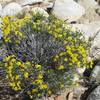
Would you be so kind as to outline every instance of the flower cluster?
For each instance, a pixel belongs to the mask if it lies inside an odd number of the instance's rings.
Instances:
[[[32,64],[31,62],[27,61],[28,62],[23,62],[15,58],[14,55],[10,55],[12,56],[8,56],[4,59],[5,65],[4,64],[6,71],[7,69],[7,74],[6,78],[8,79],[9,83],[9,84],[12,88],[13,89],[16,91],[24,91],[28,93],[31,98],[33,97],[32,94],[33,94],[38,97],[42,95],[43,94],[39,93],[40,91],[43,92],[49,92],[47,91],[48,87],[48,85],[45,81],[44,83],[43,77],[44,73],[40,70],[42,70],[42,66],[37,64]]]
[[[56,94],[67,86],[72,85],[73,83],[73,79],[75,72],[76,74],[75,68],[80,67],[90,67],[93,65],[88,62],[87,63],[87,58],[89,51],[88,43],[84,38],[81,32],[73,31],[66,23],[61,20],[58,19],[54,16],[52,16],[46,17],[38,13],[36,14],[31,14],[34,15],[30,18],[25,17],[23,18],[17,18],[7,17],[3,18],[3,26],[2,24],[3,37],[7,51],[7,55],[4,59],[4,67],[6,72],[6,76],[10,85],[15,91],[20,92],[22,91],[30,96],[30,98],[36,98],[44,96],[49,96],[52,94]]]
[[[20,32],[20,27],[22,27],[25,23],[26,22],[28,21],[28,17],[24,17],[23,19],[17,19],[17,20],[13,17],[5,16],[2,20],[2,25],[3,37],[5,42],[11,42],[11,39],[9,39],[14,37],[12,37],[13,35],[13,32],[14,34],[15,35],[21,37],[22,37],[23,33],[22,35],[22,32]],[[10,34],[11,32],[12,34]],[[12,35],[11,37],[10,35],[11,35]]]

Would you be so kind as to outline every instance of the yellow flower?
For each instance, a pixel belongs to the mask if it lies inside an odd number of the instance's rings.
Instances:
[[[16,63],[19,67],[21,64],[21,62],[19,61]]]
[[[41,75],[40,73],[38,76],[38,79],[42,79],[43,77],[42,73]]]
[[[60,34],[59,33],[58,38],[62,38],[63,36],[64,35]]]
[[[80,67],[80,62],[78,60],[77,65],[77,67]]]
[[[54,57],[57,59],[60,57],[57,55]]]
[[[9,17],[7,16],[6,15],[3,19],[3,23],[4,23],[8,24],[9,22]]]
[[[35,67],[37,69],[41,69],[43,67],[40,65],[36,64]]]
[[[16,91],[20,90],[19,89],[19,88],[15,86],[14,89]]]
[[[71,50],[71,47],[69,46],[64,47],[68,50]]]
[[[42,90],[47,88],[47,84],[41,84],[40,87],[41,91]]]
[[[38,93],[38,97],[42,96],[40,95],[42,94]]]
[[[58,55],[60,56],[64,56],[65,54],[65,52],[62,52]]]
[[[60,84],[60,88],[63,88],[65,86],[62,84]]]
[[[14,76],[13,77],[12,75],[11,80],[14,81]]]
[[[12,88],[14,88],[16,86],[15,83],[11,82],[13,83],[9,83]]]
[[[4,36],[6,36],[7,37],[10,33],[10,27],[5,27],[7,28],[3,30],[4,34]]]
[[[58,61],[56,60],[58,59],[54,58],[54,62]]]
[[[27,94],[30,95],[32,93],[29,91],[27,91]]]
[[[63,34],[65,37],[67,33],[65,32]],[[66,43],[65,40],[64,43]]]
[[[21,77],[19,75],[16,75],[15,79],[17,80]]]
[[[19,31],[15,31],[15,34],[18,36],[22,37],[23,35],[24,34]]]
[[[72,63],[73,63],[77,62],[77,58],[73,55],[72,58]]]
[[[67,62],[69,60],[66,58],[64,58],[64,61]]]
[[[29,74],[28,72],[25,72],[24,75],[25,78],[28,78]]]
[[[86,58],[83,58],[82,62],[85,64],[86,64]]]
[[[11,61],[10,60],[7,66],[9,68],[13,67],[13,62]]]
[[[36,29],[36,24],[33,24],[33,29]]]
[[[69,65],[71,68],[73,64],[71,63],[69,63]]]
[[[21,83],[19,80],[16,85],[17,85],[19,89],[21,89],[20,85]]]
[[[48,95],[51,95],[52,94],[51,90],[48,90]]]
[[[94,67],[93,66],[93,61],[91,59],[89,63],[90,64],[90,68]]]
[[[30,99],[32,99],[34,97],[31,95],[29,95]]]
[[[71,39],[72,41],[72,37],[68,37],[69,42]]]
[[[11,42],[10,38],[8,38],[4,39],[5,42],[8,43],[6,42]]]
[[[7,65],[9,64],[5,63],[5,67],[9,66]]]
[[[9,61],[11,58],[11,56],[9,56],[5,58],[5,61]]]
[[[38,92],[38,89],[32,89],[32,93]]]
[[[28,61],[25,63],[28,65],[32,64]]]
[[[14,58],[10,61],[15,62],[16,60]]]
[[[43,80],[39,79],[38,78],[35,82],[38,84],[42,84]]]
[[[63,70],[64,68],[63,64],[62,66],[61,64],[58,68],[59,70]]]
[[[50,26],[47,26],[47,27],[48,32],[51,28]]]

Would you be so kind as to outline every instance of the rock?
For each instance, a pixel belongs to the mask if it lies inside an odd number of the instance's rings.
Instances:
[[[75,2],[79,2],[79,0],[74,0]]]
[[[92,91],[86,100],[100,100],[100,85]]]
[[[72,0],[56,0],[55,3],[53,10],[53,12],[52,13],[57,17],[64,20],[68,20],[68,22],[70,22],[78,20],[81,16],[85,14],[85,9],[80,5],[74,1]]]
[[[98,4],[95,0],[77,0],[79,4],[83,6],[86,10],[92,8],[96,8]]]
[[[72,27],[81,32],[82,32],[86,39],[88,40],[91,35],[92,34],[93,34],[89,25],[85,24],[73,24]]]
[[[30,5],[43,2],[43,0],[15,0],[16,2],[23,6],[26,5]]]
[[[100,6],[100,0],[96,0],[98,3]]]
[[[45,9],[47,12],[47,9],[51,8],[50,9],[53,7],[53,3],[52,2],[48,2],[44,1],[43,2],[39,4],[39,3],[36,4],[30,7],[39,7]]]
[[[76,69],[79,75],[80,74],[82,77],[83,75],[83,74],[86,68],[85,67],[83,68],[78,68]]]
[[[94,68],[91,73],[91,81],[95,80],[97,83],[100,83],[100,61]]]
[[[29,13],[29,12],[31,9],[32,8],[28,5],[22,8],[22,13]]]
[[[89,23],[100,20],[100,18],[99,14],[97,14],[95,9],[94,8],[90,8],[88,9],[87,9],[85,14],[76,22],[81,23],[85,23],[83,24],[88,23]],[[91,17],[90,18],[90,16],[91,16]]]
[[[86,21],[90,22],[100,20],[100,16],[97,14],[95,10],[98,8],[98,2],[97,4],[96,0],[78,0],[78,3],[83,6],[86,10],[84,11],[86,11],[84,15],[84,16],[81,17],[79,22],[81,23],[85,23]],[[91,17],[90,18],[90,16],[91,16]]]
[[[39,13],[44,15],[44,16],[48,17],[49,15],[45,10],[39,7],[35,7],[30,10],[34,13],[38,13],[39,11]]]
[[[43,1],[50,2],[54,2],[54,0],[45,0]]]
[[[2,13],[2,5],[0,3],[0,17]]]
[[[51,2],[45,2],[41,3],[41,4],[42,5],[38,6],[46,10],[48,9],[52,9],[53,5],[53,3]]]
[[[70,94],[69,92],[68,100],[73,100],[73,92],[71,92]],[[59,98],[58,100],[60,100]]]
[[[100,21],[95,21],[87,24],[71,24],[72,28],[76,30],[78,30],[84,33],[83,34],[87,40],[88,39],[90,38],[88,37],[92,37],[92,39],[100,28]]]
[[[96,13],[100,16],[100,7],[96,9]]]
[[[87,88],[80,85],[79,86],[75,86],[75,88],[73,88],[73,94],[75,95],[73,95],[75,99],[76,100],[82,100],[80,98],[83,93],[84,93]],[[69,99],[72,100],[74,99]]]
[[[2,33],[0,29],[0,40],[2,37]]]
[[[13,0],[0,0],[0,2],[8,2],[6,1],[10,2]]]
[[[7,15],[12,16],[13,16],[21,12],[22,11],[22,7],[17,3],[13,2],[8,4],[3,8],[2,15],[3,17]]]
[[[100,60],[100,31],[99,29],[98,33],[94,39],[94,41],[92,43],[91,50],[90,48],[90,53],[92,56],[94,60]]]
[[[15,0],[0,0],[0,3],[3,5],[5,5]]]

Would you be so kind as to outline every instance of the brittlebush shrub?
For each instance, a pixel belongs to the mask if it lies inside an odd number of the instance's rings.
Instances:
[[[3,40],[6,46],[7,51],[7,55],[4,59],[4,67],[6,72],[6,76],[8,81],[11,88],[18,92],[23,93],[27,93],[30,97],[31,98],[38,98],[44,96],[49,96],[63,90],[66,86],[71,86],[73,83],[74,74],[76,74],[76,68],[85,67],[91,67],[91,64],[87,62],[87,58],[89,51],[88,43],[85,39],[81,32],[75,31],[74,31],[67,25],[61,20],[60,20],[53,16],[46,17],[38,13],[37,14],[33,14],[33,17],[29,18],[26,16],[22,18],[17,18],[9,17],[7,16],[2,19]]]

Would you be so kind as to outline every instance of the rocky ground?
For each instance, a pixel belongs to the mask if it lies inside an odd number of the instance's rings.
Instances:
[[[61,98],[58,100],[100,100],[100,0],[0,0],[0,16],[3,17],[7,15],[9,15],[13,16],[18,14],[18,13],[22,14],[24,13],[28,15],[30,11],[37,12],[39,12],[38,11],[46,16],[48,16],[52,13],[53,14],[60,19],[61,19],[67,22],[72,28],[73,26],[73,30],[77,30],[82,31],[87,40],[91,38],[91,45],[89,59],[93,59],[94,63],[94,67],[93,69],[78,69],[78,70],[81,75],[86,77],[85,79],[80,82],[80,79],[76,77],[75,81],[79,82],[81,84],[76,87],[69,88],[64,91],[65,92],[61,94]],[[12,100],[16,100],[12,97],[16,96],[8,92],[3,90],[2,81],[1,79],[0,84],[0,100],[5,100],[7,99]],[[6,91],[7,90],[11,91],[7,85]],[[0,39],[2,36],[2,34],[0,30]],[[53,100],[53,98],[49,98],[48,100]],[[4,98],[3,96],[4,93]],[[7,97],[9,96],[10,98]],[[20,99],[15,99],[18,100]],[[85,72],[83,71],[85,70]]]

